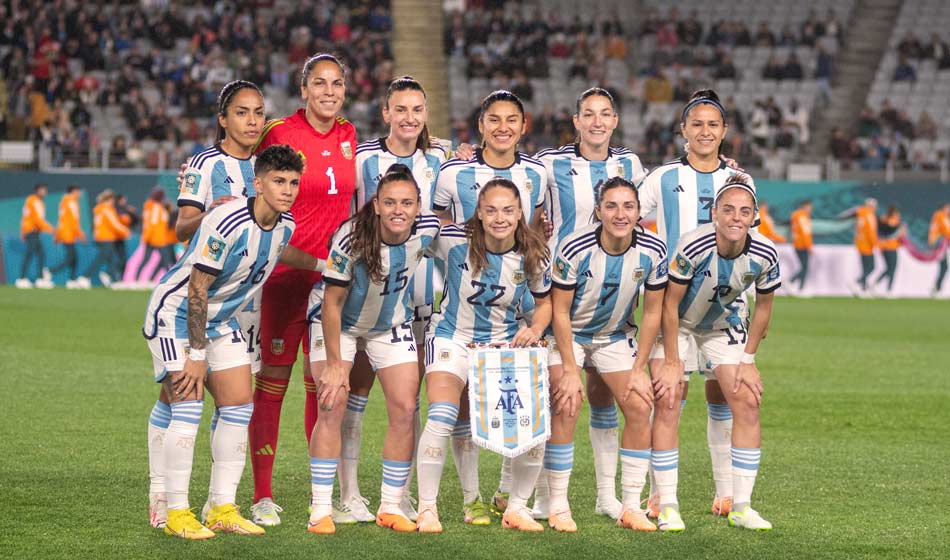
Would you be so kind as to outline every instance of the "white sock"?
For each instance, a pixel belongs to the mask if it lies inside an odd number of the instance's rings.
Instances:
[[[322,458],[310,457],[311,487],[312,494],[311,503],[312,508],[310,520],[318,520],[332,513],[332,500],[333,486],[339,462],[337,458]]]
[[[598,497],[616,499],[617,458],[619,449],[618,436],[619,419],[615,405],[604,407],[590,406],[590,419],[589,434],[593,452],[596,484]]]
[[[219,408],[220,417],[212,439],[212,471],[210,497],[212,506],[236,503],[236,495],[246,462],[248,439],[248,426],[254,407],[253,403],[234,406],[223,406]]]
[[[447,402],[436,402],[429,404],[426,424],[421,436],[417,453],[417,479],[420,507],[432,506],[436,504],[449,439],[455,426],[458,413],[458,406]]]
[[[463,504],[467,504],[479,497],[480,493],[479,486],[479,472],[478,468],[479,452],[471,437],[469,419],[457,420],[452,432],[452,450],[463,496]]]
[[[570,510],[568,495],[568,488],[574,460],[574,443],[558,444],[547,443],[543,463],[544,464],[543,475],[538,475],[547,477],[547,486],[550,498],[550,513],[558,513]],[[540,487],[538,493],[540,494]]]
[[[678,480],[678,448],[674,449],[660,451],[653,449],[651,456],[651,464],[656,482],[657,490],[660,500],[660,506],[661,510],[666,507],[673,507],[678,510],[677,490]]]
[[[411,470],[411,461],[399,461],[383,458],[382,463],[382,479],[381,488],[380,511],[384,511],[387,506],[391,508],[397,508],[401,502],[409,478],[409,474]]]
[[[339,472],[340,494],[341,502],[348,502],[352,497],[360,495],[358,480],[358,470],[361,448],[362,422],[366,406],[368,402],[368,397],[350,394],[347,401],[347,405],[342,422],[341,431],[342,439],[341,456]]]
[[[211,419],[210,428],[209,441],[212,452],[212,467],[209,480],[208,501],[210,504],[213,493],[213,489],[215,486],[215,471],[213,467],[214,453],[213,454],[214,444],[214,437],[220,417],[220,409],[216,406]]]
[[[761,458],[761,448],[739,448],[733,447],[731,451],[733,482],[733,511],[741,512],[745,507],[751,504],[751,497],[755,483]]]
[[[513,480],[513,474],[512,459],[503,456],[502,461],[498,491],[504,493],[510,493]]]
[[[174,403],[170,405],[172,418],[166,433],[163,448],[166,477],[165,481],[167,504],[169,510],[185,509],[189,507],[188,494],[193,462],[194,447],[203,408],[203,401],[197,400]]]
[[[415,412],[413,422],[414,444],[412,450],[411,466],[405,488],[406,493],[410,492],[413,475],[416,469],[416,454],[421,436],[422,432],[420,406],[420,398],[417,394]]]
[[[170,406],[157,400],[150,414],[148,422],[148,449],[149,463],[150,493],[165,494],[165,467],[163,453],[164,439],[172,417]]]
[[[717,497],[733,497],[733,483],[730,451],[733,419],[730,407],[725,404],[707,404],[708,417],[707,422],[707,440],[710,453],[713,477],[715,484]]]
[[[545,452],[545,444],[540,444],[527,452],[510,460],[511,468],[511,481],[510,494],[508,502],[508,512],[516,509],[525,507],[533,492],[538,475],[541,469]]]
[[[623,508],[634,511],[641,511],[640,502],[642,491],[646,481],[646,476],[650,466],[652,449],[639,450],[625,449],[620,450],[622,495]]]

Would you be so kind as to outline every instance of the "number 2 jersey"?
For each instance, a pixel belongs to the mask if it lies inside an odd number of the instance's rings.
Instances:
[[[635,327],[632,321],[636,307],[640,286],[644,285],[646,290],[661,290],[666,287],[668,273],[666,247],[662,240],[650,231],[634,231],[631,244],[624,252],[616,255],[606,251],[601,244],[602,225],[596,222],[564,238],[559,246],[553,267],[552,277],[554,289],[575,290],[570,312],[574,339],[581,343],[605,344],[624,340]]]
[[[680,326],[697,331],[709,331],[738,326],[747,327],[749,314],[747,302],[743,301],[743,293],[754,284],[757,293],[769,293],[779,288],[781,283],[778,256],[773,243],[761,234],[750,230],[741,253],[734,259],[723,258],[718,252],[715,236],[715,224],[711,223],[699,227],[683,236],[670,260],[669,277],[671,282],[687,285],[687,290],[679,306]]]
[[[335,230],[349,217],[356,181],[355,161],[356,141],[356,131],[352,124],[342,117],[337,117],[329,131],[322,133],[313,128],[307,120],[304,109],[299,109],[295,114],[266,123],[259,145],[254,150],[258,154],[268,146],[280,144],[288,144],[303,157],[305,168],[300,180],[299,194],[291,209],[298,226],[293,242],[293,246],[324,260],[328,253],[328,242]],[[280,264],[274,273],[275,278],[293,270]]]
[[[341,313],[341,331],[357,338],[372,333],[386,332],[412,320],[413,310],[410,292],[407,288],[427,249],[439,235],[440,223],[437,217],[431,214],[420,214],[416,219],[409,238],[400,245],[382,244],[381,251],[383,282],[377,283],[371,278],[365,263],[355,258],[352,251],[352,221],[348,222],[338,230],[334,236],[322,281],[317,283],[311,292],[308,319],[312,321],[321,320],[325,283],[349,288]]]
[[[164,275],[150,297],[143,329],[146,339],[153,339],[157,334],[187,340],[188,285],[193,267],[216,277],[208,290],[208,303],[206,337],[213,339],[240,329],[236,315],[251,301],[274,269],[295,228],[294,219],[290,213],[281,213],[272,229],[264,230],[256,221],[253,209],[255,198],[240,198],[217,207],[205,216],[182,258]]]
[[[487,266],[476,273],[469,258],[469,242],[464,228],[453,224],[443,227],[438,239],[428,248],[429,254],[446,262],[446,279],[444,297],[441,306],[440,317],[433,336],[450,339],[458,343],[506,343],[515,335],[520,327],[518,320],[519,307],[527,291],[537,297],[544,297],[549,292],[551,279],[546,262],[542,263],[543,270],[532,278],[527,275],[524,256],[520,253],[517,246],[502,254],[486,252]]]

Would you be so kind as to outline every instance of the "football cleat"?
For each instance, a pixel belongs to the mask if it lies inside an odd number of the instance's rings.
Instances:
[[[283,511],[281,507],[274,503],[271,498],[263,498],[251,507],[252,520],[255,524],[263,526],[275,526],[280,525],[281,521],[279,513]]]
[[[726,516],[730,513],[732,505],[732,497],[722,497],[716,496],[712,505],[711,511],[714,515],[721,516]]]
[[[672,507],[666,507],[659,513],[657,527],[659,531],[670,532],[681,532],[685,530],[685,525],[679,512]]]
[[[15,287],[21,289],[28,289],[33,287],[33,283],[29,279],[25,278],[18,278],[15,282]]]
[[[161,528],[165,527],[167,516],[167,503],[165,493],[151,493],[149,501],[149,512],[150,526],[154,528]]]
[[[392,508],[396,511],[385,512],[381,511],[377,514],[375,522],[379,526],[389,528],[398,532],[414,532],[416,529],[416,524],[403,515],[402,511],[398,508]]]
[[[758,531],[767,531],[773,528],[772,524],[766,520],[755,510],[750,506],[746,506],[741,513],[733,511],[728,514],[728,519],[730,526],[743,528]]]
[[[315,520],[312,515],[308,522],[308,532],[316,534],[335,534],[335,526],[331,515],[325,515]]]
[[[548,518],[548,523],[551,528],[559,532],[568,532],[572,533],[577,532],[577,526],[572,517],[570,509],[562,512],[551,513]]]
[[[429,533],[442,533],[442,526],[439,519],[436,506],[432,506],[424,507],[420,508],[420,509],[416,523],[416,528],[418,532]]]
[[[659,499],[659,495],[652,495],[648,498],[647,503],[646,514],[648,518],[655,519],[659,518],[660,511],[659,506],[660,504]]]
[[[488,506],[481,500],[481,497],[476,497],[473,501],[463,506],[463,516],[465,524],[478,525],[488,525],[492,522]]]
[[[261,535],[265,533],[264,529],[240,515],[239,509],[235,504],[231,503],[211,507],[207,515],[205,526],[212,531],[216,531],[246,535]]]
[[[402,513],[405,517],[412,521],[416,521],[418,514],[415,508],[416,501],[410,496],[408,492],[405,492],[399,506]]]
[[[346,502],[337,504],[334,508],[333,513],[333,522],[341,524],[351,524],[372,522],[376,520],[376,516],[368,510],[369,500],[361,496],[355,495]]]
[[[595,507],[595,514],[607,516],[614,520],[618,520],[623,510],[623,504],[613,496],[607,496],[603,498],[599,497],[598,496]]]
[[[526,532],[543,532],[543,525],[534,520],[529,509],[525,507],[521,507],[505,511],[502,521],[502,527],[508,529],[513,529]]]
[[[503,515],[507,509],[509,496],[509,492],[502,492],[499,490],[494,494],[490,505],[491,513],[498,515]]]
[[[627,509],[622,511],[617,521],[618,526],[638,531],[649,532],[657,531],[657,527],[653,523],[648,520],[644,511],[635,511],[631,509]]]
[[[167,511],[167,518],[164,530],[165,534],[188,540],[203,540],[215,537],[215,533],[200,523],[190,508],[185,508],[181,509],[171,509]]]

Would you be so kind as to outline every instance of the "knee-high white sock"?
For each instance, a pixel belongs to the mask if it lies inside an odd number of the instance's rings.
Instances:
[[[737,448],[733,447],[731,451],[733,482],[733,511],[741,512],[745,507],[751,504],[751,498],[757,475],[761,458],[761,448]]]
[[[448,443],[458,416],[458,406],[447,402],[436,402],[429,404],[426,424],[420,439],[417,455],[417,480],[419,492],[419,507],[435,506],[437,499]]]
[[[214,437],[220,417],[220,409],[216,406],[213,413],[210,424],[210,428],[209,441],[211,445],[212,453],[212,462],[214,459],[214,455],[213,451],[214,445]],[[215,471],[212,467],[209,481],[208,500],[210,504],[213,493],[213,489],[215,486]]]
[[[550,498],[550,513],[558,513],[570,510],[568,495],[568,488],[574,460],[574,442],[562,444],[547,444],[543,461],[544,468],[542,472],[547,477],[547,485]]]
[[[533,492],[537,477],[542,467],[545,445],[541,444],[527,452],[511,460],[511,485],[508,503],[508,511],[525,507]]]
[[[730,451],[733,419],[731,410],[727,404],[713,404],[707,403],[707,441],[710,453],[713,478],[715,483],[717,497],[733,497],[733,483]]]
[[[384,508],[393,508],[398,507],[402,500],[409,477],[411,466],[411,461],[399,461],[387,459],[384,457],[382,461],[382,479],[381,488],[380,511],[384,511]]]
[[[463,496],[463,503],[468,504],[480,496],[478,462],[479,452],[471,437],[469,419],[456,420],[452,433],[452,450]]]
[[[512,484],[513,476],[512,459],[505,457],[503,457],[502,461],[498,491],[505,493],[510,493]]]
[[[165,435],[171,421],[172,416],[170,406],[157,400],[151,411],[148,422],[148,449],[149,463],[150,493],[165,494],[165,468],[163,450]]]
[[[651,459],[651,464],[649,468],[649,473],[650,491],[649,496],[651,501],[652,500],[659,497],[659,491],[657,485],[658,485],[653,465]],[[678,427],[681,422],[683,413],[687,402],[685,398],[680,401],[680,414],[678,420]],[[652,413],[651,411],[651,425],[652,423]]]
[[[165,461],[165,469],[166,477],[165,482],[168,510],[184,509],[189,507],[188,494],[193,462],[194,447],[203,408],[203,400],[177,402],[171,404],[171,421],[166,432],[163,453]]]
[[[212,506],[236,503],[236,494],[245,466],[248,442],[248,426],[255,405],[250,403],[242,405],[219,407],[219,420],[212,439],[212,471],[210,497]]]
[[[310,457],[311,487],[312,494],[311,503],[312,510],[310,519],[315,521],[332,514],[332,500],[333,486],[339,462],[338,458],[324,458]]]
[[[341,502],[346,503],[353,497],[360,495],[358,480],[358,469],[361,447],[362,423],[365,410],[368,400],[367,396],[350,394],[347,401],[347,405],[342,422],[341,431],[342,439],[341,456],[339,472],[340,494]]]
[[[409,493],[410,491],[413,474],[416,469],[416,455],[418,448],[419,441],[421,437],[422,430],[421,423],[420,402],[420,398],[417,394],[416,401],[416,405],[414,413],[413,423],[414,443],[412,451],[411,465],[408,478],[405,487],[405,492]]]
[[[616,487],[617,459],[619,446],[618,439],[618,432],[619,420],[617,410],[614,404],[606,407],[590,406],[590,415],[589,434],[593,452],[596,484],[598,497],[616,499]]]
[[[653,449],[651,456],[651,464],[656,482],[657,489],[660,500],[660,506],[661,510],[666,507],[673,507],[678,510],[677,488],[678,482],[678,448],[669,450],[660,451]]]
[[[646,481],[646,477],[651,461],[651,449],[636,450],[632,449],[620,449],[622,500],[624,509],[635,511],[640,511],[640,502],[642,491]]]

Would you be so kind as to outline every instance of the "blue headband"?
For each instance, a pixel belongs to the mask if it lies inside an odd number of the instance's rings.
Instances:
[[[703,104],[710,104],[719,110],[725,123],[725,111],[722,105],[716,100],[709,98],[700,98],[689,103],[684,109],[681,116],[681,123],[685,123],[686,119],[686,116],[690,110],[696,106]]]

